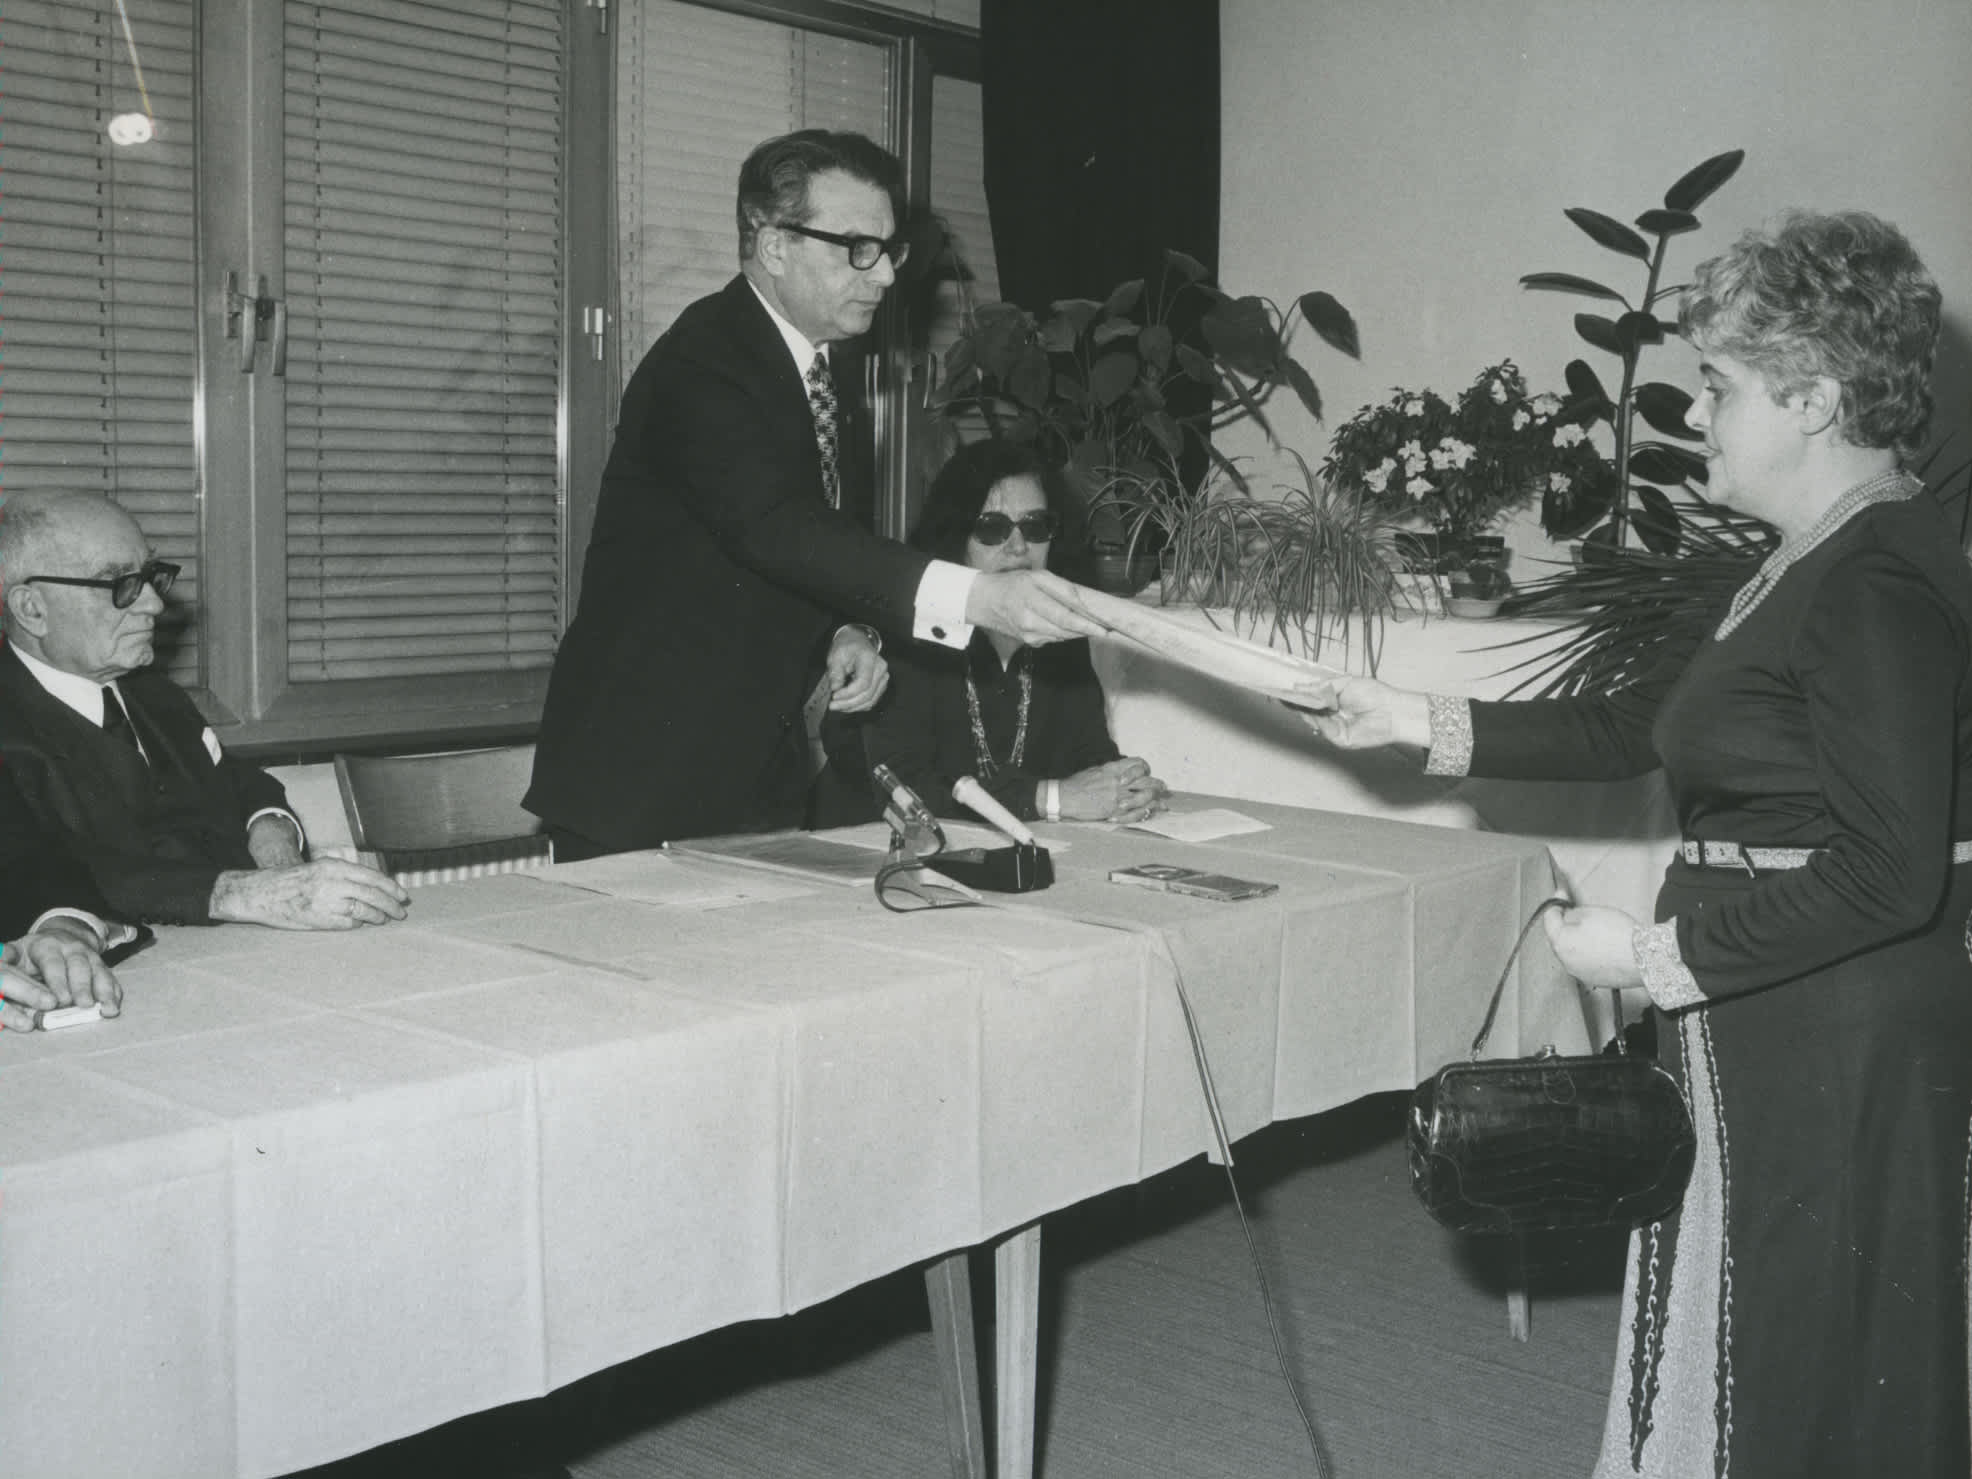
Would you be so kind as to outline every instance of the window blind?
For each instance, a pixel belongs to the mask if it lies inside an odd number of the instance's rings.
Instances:
[[[738,270],[734,200],[739,167],[755,144],[804,126],[856,130],[883,142],[889,133],[890,83],[887,51],[873,44],[816,33],[674,0],[626,0],[619,17],[616,135],[621,372],[626,382],[643,355],[686,305],[720,288]]]
[[[0,257],[4,264],[4,297],[0,297],[0,376],[4,376],[4,421],[0,421],[0,496],[37,488],[72,488],[108,493],[135,516],[161,555],[184,567],[160,628],[159,662],[182,683],[197,684],[201,674],[197,625],[199,485],[193,419],[198,374],[194,234],[192,75],[197,16],[193,0],[149,0],[131,13],[133,32],[155,120],[155,136],[146,144],[118,147],[105,134],[112,116],[144,110],[114,5],[110,0],[6,0],[0,19]]]
[[[999,292],[983,173],[982,89],[979,84],[941,75],[932,80],[933,123],[930,147],[930,203],[951,236],[956,269],[971,274],[968,282],[945,281],[939,284],[936,315],[928,328],[928,346],[940,362],[959,331],[966,303],[998,301]]]
[[[285,414],[287,675],[294,682],[546,668],[559,625],[561,227],[563,6],[555,0],[288,0],[285,11],[284,285],[289,314]]]

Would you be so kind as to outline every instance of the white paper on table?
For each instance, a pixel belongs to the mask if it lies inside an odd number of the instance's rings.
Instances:
[[[655,850],[611,855],[556,866],[542,876],[553,882],[618,898],[697,910],[710,910],[742,904],[803,896],[815,892],[815,888],[786,877],[695,866]]]
[[[941,818],[940,826],[946,837],[946,851],[955,851],[971,848],[998,848],[1011,845],[1012,840],[997,829],[981,824]],[[881,852],[889,847],[890,829],[887,823],[877,822],[849,827],[831,829],[816,835]],[[1051,854],[1068,851],[1070,845],[1051,836],[1045,845]]]
[[[1299,688],[1312,681],[1336,680],[1346,675],[1339,670],[1228,633],[1199,631],[1167,613],[1089,588],[1077,592],[1090,613],[1112,630],[1130,638],[1170,660],[1220,680],[1277,698],[1294,699]]]
[[[1269,824],[1227,808],[1210,808],[1191,812],[1168,812],[1141,822],[1130,824],[1124,829],[1148,832],[1181,841],[1202,843],[1220,838],[1271,829]]]

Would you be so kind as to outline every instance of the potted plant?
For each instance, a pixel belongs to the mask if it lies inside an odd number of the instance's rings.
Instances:
[[[1669,239],[1696,230],[1700,224],[1693,211],[1734,175],[1745,157],[1742,149],[1712,156],[1686,173],[1663,195],[1663,206],[1636,216],[1634,228],[1600,212],[1575,206],[1564,214],[1599,246],[1642,264],[1645,279],[1636,301],[1598,281],[1562,272],[1539,272],[1522,277],[1522,287],[1564,292],[1617,303],[1625,310],[1617,317],[1582,312],[1574,317],[1575,331],[1587,344],[1618,359],[1621,381],[1613,398],[1585,360],[1572,360],[1564,369],[1570,397],[1563,415],[1586,426],[1606,422],[1612,430],[1615,447],[1604,474],[1544,493],[1542,527],[1555,540],[1583,536],[1591,551],[1625,546],[1631,529],[1649,549],[1666,555],[1676,550],[1682,537],[1678,512],[1667,490],[1705,482],[1704,461],[1680,443],[1698,439],[1684,421],[1692,400],[1684,390],[1662,382],[1637,383],[1640,355],[1677,329],[1656,317],[1657,304],[1682,292],[1684,284],[1661,284]],[[1638,441],[1638,419],[1670,441]]]
[[[1265,407],[1285,387],[1318,418],[1322,405],[1316,383],[1288,348],[1298,323],[1304,320],[1325,343],[1353,357],[1359,353],[1355,324],[1342,305],[1325,292],[1303,292],[1285,311],[1265,297],[1231,295],[1211,281],[1203,266],[1185,253],[1167,250],[1154,288],[1141,278],[1122,282],[1103,299],[1069,299],[1052,304],[1045,317],[1018,305],[992,302],[971,308],[928,396],[948,454],[963,428],[1033,442],[1064,465],[1092,505],[1092,528],[1098,554],[1117,555],[1163,525],[1163,514],[1125,534],[1126,503],[1139,496],[1160,509],[1171,499],[1191,499],[1207,467],[1244,489],[1244,475],[1213,447],[1212,433],[1250,417],[1273,439]]]
[[[1169,477],[1134,483],[1126,476],[1113,477],[1098,494],[1098,504],[1116,511],[1131,551],[1155,542],[1160,548],[1159,603],[1192,602],[1208,611],[1227,609],[1234,629],[1315,658],[1330,642],[1361,649],[1373,672],[1380,652],[1383,621],[1402,601],[1394,526],[1378,509],[1317,475],[1299,454],[1289,450],[1301,481],[1274,485],[1271,497],[1253,497],[1241,469],[1229,461],[1216,466],[1196,492],[1188,495]]]
[[[1420,575],[1443,578],[1454,599],[1496,603],[1508,593],[1504,539],[1490,532],[1506,514],[1548,494],[1600,477],[1604,464],[1580,422],[1566,418],[1560,396],[1530,393],[1519,367],[1507,359],[1484,369],[1451,401],[1432,390],[1396,390],[1387,401],[1363,407],[1335,432],[1321,474],[1387,517],[1421,523],[1426,529],[1402,537],[1407,568]]]

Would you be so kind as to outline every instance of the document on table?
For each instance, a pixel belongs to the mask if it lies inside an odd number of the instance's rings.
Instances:
[[[548,881],[618,898],[696,910],[710,910],[757,902],[801,896],[815,891],[812,887],[788,878],[696,866],[666,853],[654,850],[610,855],[556,866],[540,875]]]
[[[1220,838],[1271,829],[1269,824],[1227,808],[1210,808],[1187,812],[1167,812],[1138,823],[1131,824],[1122,830],[1147,832],[1181,841],[1200,843]]]

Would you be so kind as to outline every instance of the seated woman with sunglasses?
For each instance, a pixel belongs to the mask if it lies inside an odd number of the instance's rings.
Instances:
[[[880,706],[862,722],[866,764],[885,762],[941,815],[968,815],[952,798],[953,782],[973,775],[1005,806],[1020,818],[1140,821],[1157,811],[1167,791],[1142,759],[1120,757],[1108,731],[1103,695],[1084,639],[1036,649],[981,629],[964,652],[917,645],[891,652],[891,688]],[[910,542],[934,556],[989,571],[1050,568],[1062,547],[1064,492],[1059,475],[1028,447],[994,439],[969,444],[952,457],[932,483]]]

